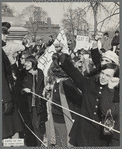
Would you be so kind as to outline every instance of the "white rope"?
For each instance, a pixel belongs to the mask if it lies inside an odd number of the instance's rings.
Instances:
[[[36,138],[46,147],[48,146],[34,133],[28,126],[25,122],[19,110],[18,111],[19,113],[21,118],[25,125]]]
[[[64,108],[64,109],[69,111],[79,116],[92,122],[102,126],[117,133],[120,133],[120,131],[114,129],[105,125],[100,122],[98,122],[87,117],[78,113],[66,108],[51,101],[46,99],[46,98],[43,97],[38,95],[39,94],[33,93],[35,92],[30,91],[30,93],[34,94],[40,98],[41,98],[47,101],[48,102],[50,102],[59,107]]]

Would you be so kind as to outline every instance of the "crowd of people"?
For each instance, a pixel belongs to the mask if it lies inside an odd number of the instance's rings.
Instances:
[[[72,146],[77,147],[100,146],[104,147],[109,146],[120,146],[120,129],[119,104],[120,106],[119,87],[120,79],[119,72],[120,67],[119,58],[119,31],[115,31],[115,35],[111,41],[107,32],[102,35],[100,32],[97,32],[92,43],[92,47],[87,50],[82,48],[78,49],[74,52],[76,45],[76,36],[72,39],[68,39],[68,44],[69,54],[62,53],[63,46],[60,42],[54,44],[54,40],[52,35],[49,36],[49,41],[45,44],[42,38],[35,39],[32,35],[32,41],[30,41],[24,36],[22,43],[24,50],[20,52],[16,52],[13,54],[15,60],[13,64],[2,49],[2,124],[3,130],[2,135],[2,139],[12,138],[15,133],[19,133],[19,138],[23,138],[26,146],[41,146],[45,136],[47,139],[47,146],[51,148],[56,146],[61,147],[70,147]],[[52,62],[49,68],[46,76],[44,76],[44,72],[38,67],[38,60],[45,51],[47,47],[49,47],[53,44],[56,52],[52,55]],[[9,22],[2,22],[2,47],[6,46],[6,38],[8,34],[8,30],[11,26]]]

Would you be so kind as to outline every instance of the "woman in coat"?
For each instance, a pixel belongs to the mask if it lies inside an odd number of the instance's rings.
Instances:
[[[42,99],[37,97],[30,93],[30,91],[32,91],[39,95],[42,95],[43,90],[44,86],[44,76],[42,70],[38,69],[37,66],[37,60],[32,56],[30,56],[25,59],[25,69],[24,69],[19,73],[16,84],[16,91],[17,95],[18,107],[22,116],[23,116],[25,122],[35,133],[40,139],[43,139],[43,137],[45,133],[45,123],[47,120],[47,111],[46,102]],[[41,144],[26,127],[25,130],[25,141],[27,146],[40,146]]]

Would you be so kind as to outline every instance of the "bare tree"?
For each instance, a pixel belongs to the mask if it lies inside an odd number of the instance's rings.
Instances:
[[[13,17],[13,13],[12,9],[10,9],[9,5],[7,3],[3,2],[2,5],[2,16]]]
[[[101,13],[101,10],[104,10],[104,14],[105,12],[108,16],[109,12],[107,8],[106,8],[102,2],[97,2],[99,1],[93,2],[91,1],[89,5],[90,6],[85,7],[84,10],[86,10],[86,13],[91,9],[93,13],[94,17],[94,34],[96,34],[96,33],[98,29],[97,30],[98,24],[98,16],[100,11]]]
[[[88,11],[92,10],[94,17],[94,34],[96,34],[96,32],[98,29],[98,25],[100,25],[100,30],[102,30],[102,28],[105,22],[107,21],[111,21],[111,18],[114,16],[119,14],[119,6],[120,6],[119,2],[114,2],[112,3],[111,1],[111,4],[112,8],[107,8],[105,4],[106,3],[95,1],[97,2],[92,2],[91,0],[90,4],[83,9],[85,12],[86,13],[88,13]],[[106,15],[106,16],[102,21],[98,22],[98,17],[99,15],[103,10],[104,12]],[[119,24],[121,23],[117,22],[117,26],[119,26]]]
[[[113,8],[112,6],[108,16],[103,19],[102,21],[98,22],[98,25],[101,25],[100,30],[101,30],[104,24],[108,21],[108,22],[112,20],[113,16],[119,16],[120,11],[119,13],[120,10],[120,6],[119,2],[113,2],[112,4]],[[117,21],[116,22],[115,28],[118,28],[120,24],[120,21],[119,20]]]
[[[81,34],[79,33],[83,30],[88,31],[89,27],[88,23],[85,19],[85,14],[83,10],[84,9],[78,8],[75,9],[69,8],[65,14],[64,13],[64,17],[62,21],[64,28],[67,29],[68,32],[70,32],[70,34],[74,35],[76,31],[78,35],[79,34]],[[87,27],[84,27],[85,26]]]
[[[30,18],[32,22],[33,20],[34,22],[34,18],[35,6],[33,5],[31,5],[23,9],[22,13],[20,15],[21,19],[22,17],[23,23],[24,24],[25,24],[27,20],[28,22]],[[40,13],[41,11],[40,16],[40,20],[43,21],[47,21],[47,16],[48,16],[46,11],[45,11],[40,7],[39,6],[40,10]]]

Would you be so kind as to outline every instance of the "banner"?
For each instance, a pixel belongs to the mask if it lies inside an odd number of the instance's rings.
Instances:
[[[59,42],[63,44],[63,47],[62,52],[65,53],[69,54],[68,49],[67,40],[63,29],[61,29],[60,32],[52,45],[46,49],[44,54],[38,59],[38,67],[42,70],[43,70],[44,75],[47,76],[47,73],[50,66],[52,62],[52,56],[56,51],[55,50],[55,46],[54,48],[55,43],[59,43]]]

